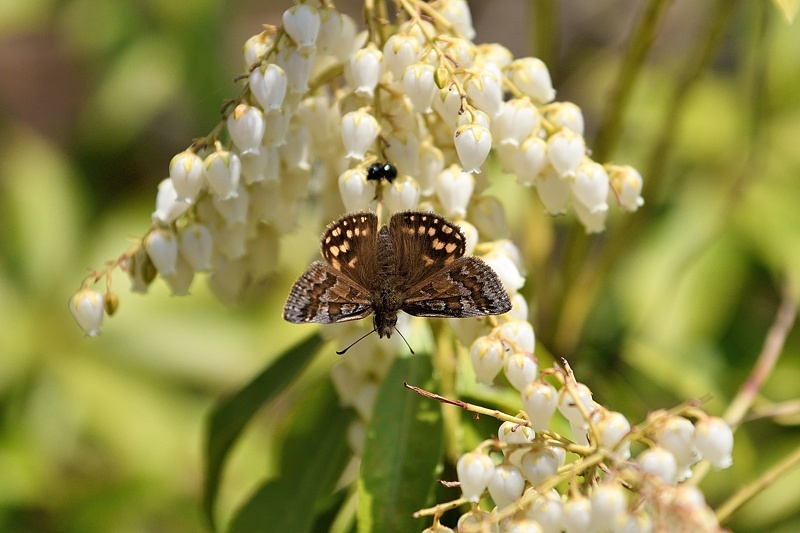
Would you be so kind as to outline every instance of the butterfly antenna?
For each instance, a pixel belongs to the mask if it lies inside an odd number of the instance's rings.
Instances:
[[[397,331],[397,332],[406,344],[410,351],[412,355],[416,353],[414,351],[406,339],[397,327],[395,325],[395,331]]]
[[[371,334],[377,331],[374,327],[373,330],[370,331],[365,334],[358,339],[342,350],[340,351],[336,351],[337,355],[342,355],[346,352],[356,344]]]

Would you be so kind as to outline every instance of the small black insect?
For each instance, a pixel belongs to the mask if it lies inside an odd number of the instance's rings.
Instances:
[[[397,177],[397,169],[391,163],[372,163],[367,170],[367,180],[379,181],[383,179],[390,183]]]

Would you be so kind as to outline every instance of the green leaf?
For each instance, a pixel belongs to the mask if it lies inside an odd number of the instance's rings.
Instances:
[[[359,482],[358,532],[390,532],[421,531],[421,524],[411,517],[412,513],[425,506],[432,491],[441,460],[443,439],[441,405],[437,402],[414,393],[403,386],[404,381],[431,390],[434,385],[430,355],[419,354],[409,357],[398,358],[381,386],[368,429]]]
[[[221,479],[221,473],[230,450],[243,429],[258,410],[272,399],[291,383],[308,364],[324,343],[323,338],[317,333],[287,350],[273,361],[255,378],[232,396],[220,402],[210,414],[207,424],[205,478],[203,501],[203,509],[209,524],[214,530],[214,506]]]
[[[352,454],[346,439],[347,429],[354,416],[351,410],[343,409],[329,379],[306,397],[300,409],[293,414],[293,422],[290,432],[285,440],[280,460],[281,472],[278,478],[265,482],[237,512],[230,525],[229,533],[248,533],[256,531],[289,531],[296,533],[311,531],[318,513],[330,512],[330,497]]]

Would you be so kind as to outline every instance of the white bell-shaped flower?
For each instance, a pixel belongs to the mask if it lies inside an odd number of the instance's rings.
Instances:
[[[241,223],[232,225],[224,224],[212,226],[212,238],[216,250],[230,260],[235,260],[244,257],[247,252],[247,238],[248,232],[246,223]]]
[[[593,408],[592,392],[584,383],[568,383],[560,390],[558,408],[561,413],[568,421],[573,422],[577,425],[588,424],[588,421],[583,413],[591,415]],[[577,406],[581,405],[583,409]]]
[[[217,197],[212,198],[212,203],[214,207],[228,226],[245,223],[247,219],[249,203],[249,194],[246,188],[240,185],[237,190],[237,195],[224,199]]]
[[[386,144],[385,152],[388,160],[392,161],[399,173],[411,176],[416,176],[419,172],[420,143],[417,136],[409,132],[401,130],[394,130],[386,139]]]
[[[695,425],[694,441],[697,448],[705,459],[707,460],[716,468],[722,469],[727,468],[732,464],[732,453],[734,442],[733,433],[729,425],[722,418],[716,417],[706,417],[698,420]]]
[[[445,46],[444,51],[448,58],[449,58],[461,68],[466,69],[471,68],[474,64],[476,56],[476,49],[475,44],[468,40],[456,37],[448,39]],[[436,57],[436,53],[429,53],[427,57],[430,63]],[[501,74],[500,69],[494,69],[495,74]],[[482,65],[486,71],[489,65]],[[434,66],[439,62],[433,62]]]
[[[510,464],[501,464],[495,468],[488,482],[488,489],[491,496],[498,508],[502,508],[513,503],[521,496],[525,486],[525,480],[517,467]]]
[[[529,322],[521,320],[510,320],[496,327],[497,335],[503,340],[504,344],[510,347],[513,352],[519,352],[531,354],[534,352],[535,342],[535,337],[533,327]]]
[[[592,523],[595,531],[616,531],[625,518],[625,513],[627,505],[627,501],[623,490],[621,486],[613,482],[611,483],[604,483],[594,487],[590,496],[592,512]]]
[[[507,75],[512,84],[524,94],[530,97],[534,103],[543,104],[550,102],[555,98],[555,91],[552,85],[551,77],[546,65],[538,58],[526,57],[515,60],[508,67]]]
[[[504,372],[511,385],[519,391],[523,392],[529,384],[535,380],[538,374],[538,364],[536,359],[532,353],[517,352],[507,358],[504,368]]]
[[[470,354],[473,367],[478,381],[485,384],[492,384],[495,378],[502,368],[505,358],[505,348],[500,340],[486,336],[483,336],[476,339],[470,347]]]
[[[560,495],[554,488],[549,491],[541,492],[536,495],[526,511],[526,516],[541,525],[543,533],[559,533],[562,531],[563,509],[563,501]]]
[[[383,53],[371,44],[366,47],[357,51],[345,65],[345,77],[357,96],[364,98],[372,98],[374,95],[374,90],[381,78],[384,68]]]
[[[554,102],[547,107],[544,115],[547,121],[556,128],[567,128],[582,136],[584,135],[584,119],[582,111],[577,105],[571,102]]]
[[[351,212],[366,210],[373,199],[375,195],[375,188],[367,180],[366,172],[363,169],[357,168],[347,170],[339,176],[338,183],[340,195],[346,211]]]
[[[380,131],[380,127],[377,120],[364,108],[347,113],[342,117],[341,126],[341,131],[342,141],[347,152],[346,157],[350,159],[362,160],[366,151],[370,149],[377,136]]]
[[[174,188],[171,178],[167,178],[159,184],[156,200],[156,208],[152,215],[152,221],[166,225],[171,224],[187,211],[192,204],[178,199],[178,195]]]
[[[241,173],[241,163],[237,155],[231,152],[222,150],[218,150],[208,155],[204,161],[204,173],[208,186],[219,198],[226,199],[236,196]]]
[[[555,476],[560,466],[559,458],[552,448],[548,447],[538,447],[530,449],[522,456],[520,466],[521,471],[526,479],[535,487],[554,476]]]
[[[620,460],[627,460],[630,456],[630,441],[623,441],[631,429],[630,423],[622,413],[616,412],[607,412],[597,424],[600,438],[600,445],[609,450],[615,450],[614,457]]]
[[[480,167],[486,159],[492,146],[492,136],[488,129],[476,123],[470,123],[457,128],[454,134],[454,142],[457,154],[461,163],[464,172],[473,173],[481,173]]]
[[[410,210],[415,210],[419,204],[420,192],[419,186],[415,180],[408,176],[401,176],[383,188],[383,201],[385,206],[393,213]]]
[[[427,113],[432,111],[432,105],[433,99],[438,91],[434,78],[435,71],[433,66],[420,63],[415,63],[406,69],[402,77],[403,85],[406,95],[410,100],[413,106],[414,111],[420,113]]]
[[[695,427],[688,419],[678,416],[671,416],[657,428],[655,439],[658,444],[670,452],[675,457],[678,468],[677,480],[682,481],[691,476],[690,466],[700,459],[700,455],[695,443]]]
[[[528,320],[529,318],[527,301],[523,295],[517,293],[510,296],[512,308],[506,315],[509,319],[518,320]]]
[[[144,246],[148,256],[161,276],[168,276],[174,274],[178,253],[178,245],[176,236],[170,230],[163,228],[155,228],[144,238]]]
[[[255,153],[251,152],[240,156],[241,170],[241,175],[244,179],[245,183],[249,185],[255,183],[264,182],[267,178],[267,172],[270,164],[269,157],[272,149],[264,148]]]
[[[435,181],[439,173],[443,171],[445,162],[443,152],[430,142],[423,142],[420,146],[417,179],[423,196],[429,196],[435,193]]]
[[[395,79],[399,80],[403,78],[407,68],[416,63],[419,58],[420,52],[420,45],[418,40],[410,35],[403,33],[395,33],[388,38],[384,46],[383,51],[384,59],[387,67]]]
[[[244,64],[247,69],[252,65],[261,60],[261,59],[272,43],[272,38],[265,33],[267,32],[261,32],[261,33],[254,35],[247,39],[243,47]]]
[[[316,48],[318,53],[323,54],[330,54],[334,52],[337,45],[337,41],[342,29],[342,19],[341,15],[336,9],[328,7],[322,7],[317,10],[320,18],[320,25],[316,41]]]
[[[357,24],[353,18],[345,14],[340,14],[341,24],[339,33],[336,37],[334,46],[332,51],[341,64],[346,62],[354,52],[356,47],[356,42],[358,31]]]
[[[471,41],[476,36],[475,31],[473,26],[470,8],[466,0],[447,0],[439,4],[439,13],[455,27],[456,31],[466,39]]]
[[[104,296],[98,292],[85,288],[80,290],[71,297],[69,301],[69,308],[73,316],[78,324],[87,336],[93,337],[98,335],[101,330],[102,321],[104,314]]]
[[[189,295],[189,290],[193,281],[195,273],[190,264],[179,254],[177,258],[174,272],[171,275],[162,277],[170,289],[172,296],[184,296]]]
[[[303,125],[291,126],[285,142],[280,148],[280,153],[284,164],[287,169],[292,170],[297,169],[305,171],[310,171],[312,167],[312,137],[311,133],[307,127]]]
[[[587,208],[590,213],[595,213],[608,210],[607,200],[609,191],[609,177],[602,165],[595,162],[588,158],[584,158],[582,162],[575,171],[575,177],[570,181],[572,193],[575,200]]]
[[[177,200],[180,201],[190,202],[194,201],[202,189],[203,185],[203,160],[195,153],[187,150],[176,155],[172,158],[169,167],[169,176],[174,190],[177,194]]]
[[[493,139],[500,145],[520,146],[534,131],[538,129],[541,118],[538,110],[527,97],[525,98],[516,98],[502,103],[498,113],[492,118],[491,129]]]
[[[307,49],[301,50],[294,46],[286,46],[278,51],[276,61],[286,74],[287,80],[287,86],[290,91],[295,93],[302,94],[308,91],[308,83],[315,55],[314,49]]]
[[[535,177],[535,184],[537,193],[547,212],[551,215],[557,215],[565,213],[567,204],[571,194],[571,188],[568,180],[561,178],[558,174],[552,167],[548,165]]]
[[[468,78],[465,84],[465,90],[475,107],[487,113],[489,117],[494,118],[500,110],[502,102],[502,81],[493,71],[484,69],[478,75],[474,75]]]
[[[436,178],[434,186],[437,196],[443,208],[445,216],[458,219],[466,216],[467,207],[475,187],[475,178],[469,173],[459,171],[456,165],[452,165],[440,173]]]
[[[251,92],[258,103],[264,111],[278,110],[282,106],[286,93],[288,81],[285,71],[280,66],[270,63],[263,69],[254,69],[249,76],[249,86]]]
[[[587,234],[600,233],[604,231],[605,227],[605,222],[608,214],[608,210],[598,211],[591,211],[580,202],[575,202],[573,206],[576,215],[583,226]]]
[[[549,159],[547,154],[548,146],[544,140],[534,134],[525,139],[521,145],[519,151],[515,164],[514,170],[517,177],[517,182],[524,185],[536,185],[536,180],[549,163]]]
[[[490,457],[482,453],[476,452],[469,452],[461,456],[457,463],[457,474],[463,497],[473,503],[477,503],[487,486],[495,467]]]
[[[461,97],[458,91],[452,86],[448,86],[439,90],[438,94],[435,95],[433,101],[433,108],[440,116],[445,124],[453,131],[458,119],[462,104]]]
[[[232,141],[239,149],[241,154],[258,153],[260,149],[265,129],[264,115],[260,109],[246,104],[239,104],[227,118],[227,128]]]
[[[516,447],[511,446],[503,448],[504,457],[513,465],[519,467],[523,456],[527,453],[530,448],[528,445],[532,442],[535,436],[535,432],[529,427],[507,421],[500,425],[497,436],[500,442],[509,445],[520,445]]]
[[[279,147],[285,144],[291,121],[291,115],[287,110],[281,109],[273,110],[265,114],[265,131],[263,139],[264,146],[269,147]]]
[[[210,231],[206,225],[196,222],[192,222],[182,229],[179,234],[179,252],[195,272],[204,272],[211,270],[211,261],[213,249],[213,243]]]
[[[565,533],[588,533],[593,530],[591,527],[592,513],[590,500],[584,496],[578,495],[572,495],[564,504],[562,523]]]
[[[552,135],[548,139],[548,156],[550,163],[560,176],[569,176],[573,175],[578,166],[582,161],[586,153],[585,141],[582,136],[568,129],[562,129]]]
[[[558,394],[555,388],[545,381],[538,379],[527,386],[525,390],[522,394],[522,401],[524,409],[531,423],[531,427],[538,432],[547,430],[549,426],[549,422],[556,410],[558,403]]]
[[[511,294],[515,293],[525,284],[525,279],[520,273],[518,268],[508,254],[499,248],[495,247],[490,252],[485,254],[481,257],[496,273],[506,291]],[[533,352],[532,345],[529,351]]]
[[[668,451],[662,447],[658,446],[653,446],[639,455],[636,460],[643,472],[656,476],[664,483],[668,485],[675,485],[677,478],[677,463],[674,456]]]
[[[642,177],[636,169],[630,166],[619,166],[611,165],[609,169],[609,177],[611,186],[621,206],[627,211],[634,212],[644,204],[641,194],[643,183]]]
[[[320,16],[316,9],[305,2],[304,4],[295,5],[284,12],[282,17],[283,27],[284,31],[297,43],[299,50],[314,49],[316,43],[321,23]]]

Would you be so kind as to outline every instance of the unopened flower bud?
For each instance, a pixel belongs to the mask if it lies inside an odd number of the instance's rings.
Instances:
[[[236,195],[241,173],[241,163],[237,155],[232,152],[221,150],[210,153],[205,159],[204,164],[204,172],[207,183],[217,196],[223,199],[227,199]]]
[[[194,201],[201,190],[203,186],[203,161],[196,153],[189,151],[184,151],[174,156],[171,161],[169,167],[169,174],[172,185],[177,195],[177,200],[189,202]]]
[[[457,463],[457,472],[463,497],[469,501],[474,503],[478,502],[490,479],[495,468],[491,458],[482,453],[474,452],[469,452],[461,456]]]
[[[243,104],[239,104],[227,118],[227,129],[234,144],[238,147],[242,154],[257,153],[259,152],[265,129],[264,117],[262,111],[256,107]]]
[[[475,123],[471,123],[458,127],[454,135],[454,141],[457,153],[464,172],[471,173],[481,173],[480,167],[486,159],[491,148],[492,144],[492,136],[488,129]]]
[[[100,333],[102,321],[104,313],[104,298],[100,293],[87,289],[82,289],[73,295],[69,302],[69,307],[72,314],[78,324],[83,330],[86,335],[92,337],[96,336]]]
[[[552,135],[548,138],[548,156],[550,163],[560,176],[572,176],[584,157],[586,151],[583,137],[568,129],[562,129]]]
[[[260,69],[254,69],[251,73],[249,79],[249,85],[251,92],[258,103],[265,112],[280,109],[284,100],[288,83],[286,74],[280,66],[271,63],[267,65],[263,71]]]
[[[505,348],[500,340],[486,336],[482,336],[475,340],[470,348],[470,353],[472,364],[476,374],[476,379],[480,382],[486,384],[491,384],[496,376],[502,368],[505,358]]]
[[[359,160],[363,159],[365,153],[372,145],[380,131],[380,127],[377,120],[369,113],[364,108],[359,110],[347,113],[342,117],[341,126],[342,141],[347,151],[346,158]]]
[[[535,103],[542,104],[552,101],[555,97],[555,91],[553,88],[550,74],[545,64],[538,58],[527,57],[513,61],[509,67],[509,78],[516,88],[526,95],[530,97]]]
[[[170,276],[174,271],[178,253],[178,246],[176,237],[170,230],[162,228],[156,228],[149,233],[145,238],[144,243],[144,247],[153,264],[162,276]]]
[[[282,17],[283,27],[286,32],[297,44],[299,50],[312,49],[314,48],[320,28],[321,21],[317,9],[307,4],[298,4],[290,8],[284,12]]]

